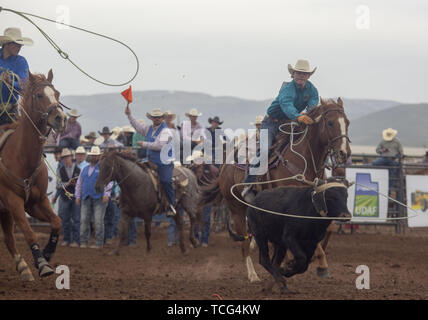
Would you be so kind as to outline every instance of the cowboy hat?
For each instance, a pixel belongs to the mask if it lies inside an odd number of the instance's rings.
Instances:
[[[392,141],[395,137],[396,136],[398,131],[391,128],[390,128],[383,130],[382,134],[383,140],[388,141]]]
[[[120,127],[115,127],[112,129],[112,133],[110,138],[114,140],[116,140],[122,131],[122,128]]]
[[[95,132],[90,132],[89,134],[84,137],[87,139],[96,139],[97,137]]]
[[[110,135],[114,132],[109,130],[111,129],[108,128],[108,126],[107,126],[103,127],[103,128],[101,132],[99,131],[97,132],[101,135],[106,134],[110,134]]]
[[[309,63],[307,60],[299,59],[296,63],[294,69],[289,63],[288,65],[288,69],[291,75],[292,75],[294,71],[309,73],[310,73],[311,76],[315,71],[316,70],[316,66],[311,72]]]
[[[11,27],[4,30],[4,35],[0,37],[0,44],[2,45],[9,42],[13,42],[21,45],[25,45],[32,46],[33,44],[33,40],[29,38],[25,37],[22,37],[21,31],[19,28],[15,28]]]
[[[156,108],[154,109],[153,109],[151,113],[146,113],[147,118],[152,119],[152,117],[161,117],[165,116],[165,114],[160,108]]]
[[[80,146],[76,149],[75,154],[86,154],[86,151],[84,147],[82,146]]]
[[[211,156],[205,154],[200,150],[194,150],[190,156],[186,157],[186,161],[189,162],[193,161],[200,160],[199,162],[202,162],[206,160],[210,160],[211,158]]]
[[[174,120],[176,118],[176,114],[174,112],[173,114],[171,110],[166,110],[164,114],[165,117],[169,117],[173,118],[170,120]]]
[[[90,156],[94,156],[101,155],[101,151],[99,147],[97,146],[92,146],[90,152],[89,151],[87,155]]]
[[[222,120],[221,122],[218,116],[213,117],[215,118],[209,118],[208,121],[211,125],[212,122],[217,122],[220,126],[223,122]]]
[[[254,122],[250,122],[250,126],[251,125],[261,124],[264,118],[264,116],[263,115],[259,115],[256,117],[256,121]]]
[[[184,114],[188,117],[193,116],[197,116],[197,117],[202,115],[202,113],[198,113],[197,109],[194,108],[192,109],[188,112],[187,112]]]
[[[69,113],[66,114],[71,117],[77,117],[75,118],[82,116],[79,114],[78,113],[76,109],[72,109]]]
[[[63,148],[63,149],[60,156],[61,158],[69,156],[72,156],[72,154],[71,150],[67,148]]]
[[[125,133],[127,132],[130,133],[135,133],[136,131],[133,127],[129,125],[124,125],[126,126],[123,126],[121,131]]]

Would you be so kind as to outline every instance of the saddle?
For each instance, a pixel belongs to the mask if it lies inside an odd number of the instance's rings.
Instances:
[[[149,175],[153,185],[158,197],[158,204],[155,214],[165,212],[168,206],[168,202],[165,191],[162,187],[157,170],[157,165],[149,161],[136,163]],[[172,181],[174,186],[175,192],[176,203],[178,203],[181,198],[185,193],[185,189],[189,182],[187,175],[181,167],[174,167],[173,172]]]

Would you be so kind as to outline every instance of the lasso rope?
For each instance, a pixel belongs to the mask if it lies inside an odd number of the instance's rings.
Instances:
[[[25,19],[38,29],[40,32],[46,39],[49,43],[58,53],[63,59],[67,60],[76,68],[85,75],[91,79],[99,83],[109,86],[124,86],[128,84],[135,79],[138,73],[139,69],[139,61],[137,56],[133,50],[129,46],[122,42],[118,40],[108,36],[95,32],[82,28],[60,22],[55,21],[51,19],[28,13],[18,11],[11,9],[0,7],[0,11],[7,11],[15,14]],[[29,16],[51,22],[73,28],[77,30],[85,32],[116,42],[130,50],[134,56],[137,64],[135,73],[130,80],[123,83],[115,84],[109,83],[99,80],[92,76],[81,68],[75,62],[71,60],[69,54],[63,51],[57,43],[43,30],[34,22],[27,16]]]

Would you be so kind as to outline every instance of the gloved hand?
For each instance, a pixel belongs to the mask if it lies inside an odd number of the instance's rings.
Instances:
[[[305,123],[307,125],[313,124],[314,121],[308,116],[305,114],[301,115],[297,117],[298,122]]]

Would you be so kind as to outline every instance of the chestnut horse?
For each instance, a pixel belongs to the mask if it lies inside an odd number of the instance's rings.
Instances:
[[[338,165],[344,163],[351,153],[349,144],[348,131],[349,121],[345,114],[342,100],[339,98],[336,102],[332,100],[325,101],[321,99],[320,105],[312,109],[308,114],[314,121],[313,125],[308,126],[306,134],[301,135],[299,139],[293,145],[292,151],[290,147],[286,149],[278,166],[269,170],[269,179],[263,180],[273,180],[290,177],[305,172],[305,179],[312,181],[316,178],[322,178],[324,174],[324,164],[329,153],[333,155]],[[231,217],[236,233],[249,239],[242,243],[241,250],[247,267],[248,277],[251,282],[259,281],[249,254],[250,237],[247,236],[246,213],[247,207],[235,199],[231,192],[231,187],[243,180],[246,172],[232,164],[224,164],[221,169],[219,179],[203,191],[203,205],[218,199],[223,196],[231,213]],[[262,185],[262,189],[287,185],[304,185],[300,182],[293,179]],[[244,186],[240,186],[235,189],[235,195],[242,199],[240,194]],[[319,243],[316,254],[325,253]],[[328,264],[323,254],[323,264]],[[283,134],[280,133],[277,138],[277,142]]]
[[[47,169],[42,157],[43,145],[51,128],[61,133],[65,128],[66,116],[59,104],[59,93],[52,84],[53,73],[50,69],[47,78],[43,75],[29,73],[29,77],[24,86],[22,97],[21,115],[15,124],[1,126],[3,130],[14,129],[13,133],[8,137],[1,151],[0,166],[0,219],[4,234],[5,243],[16,264],[16,268],[23,280],[28,281],[34,280],[32,273],[22,256],[17,252],[14,235],[14,223],[17,224],[32,252],[35,266],[38,270],[39,276],[44,277],[51,275],[54,271],[48,263],[54,254],[58,240],[61,227],[61,220],[54,212],[46,193],[48,182]],[[51,232],[49,240],[42,253],[41,252],[36,234],[32,229],[26,216],[26,212],[33,217],[41,221],[49,222],[51,226]]]

